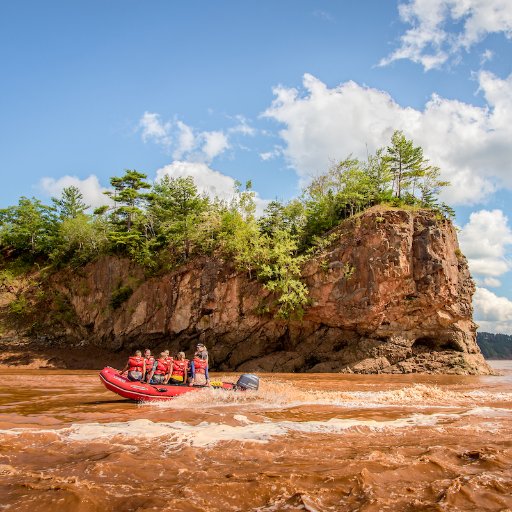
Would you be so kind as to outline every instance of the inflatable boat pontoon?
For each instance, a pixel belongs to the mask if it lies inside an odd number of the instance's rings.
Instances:
[[[195,392],[209,388],[206,386],[189,386],[185,384],[179,385],[148,384],[144,382],[131,381],[125,376],[120,374],[118,369],[106,367],[100,373],[100,379],[107,389],[123,397],[137,401],[147,401],[171,399],[189,392]],[[259,383],[259,378],[253,375],[245,374],[238,379],[237,383],[225,382],[212,382],[210,387],[216,389],[223,389],[232,391],[252,389],[257,391]]]

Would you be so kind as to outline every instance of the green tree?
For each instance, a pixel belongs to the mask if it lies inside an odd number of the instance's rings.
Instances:
[[[377,192],[372,189],[372,183],[369,176],[359,164],[354,161],[353,165],[347,166],[339,177],[339,191],[336,196],[336,201],[338,205],[338,211],[344,217],[352,216],[372,204]]]
[[[219,235],[219,239],[222,249],[227,253],[233,257],[237,266],[240,270],[245,271],[252,277],[253,271],[259,264],[261,260],[262,246],[262,238],[257,219],[255,215],[256,209],[255,194],[252,190],[252,184],[249,180],[242,191],[240,182],[236,182],[234,192],[234,196],[230,203],[221,213],[221,229]]]
[[[269,202],[269,203],[265,209],[264,214],[258,221],[259,227],[262,233],[264,233],[268,235],[272,235],[276,230],[281,228],[285,222],[284,215],[284,211],[285,207],[282,203],[276,200],[274,200]]]
[[[78,214],[77,216],[64,219],[60,224],[58,228],[58,244],[56,244],[51,254],[51,260],[58,264],[67,262],[77,266],[84,264],[97,256],[106,250],[108,246],[107,227],[105,221],[99,217],[92,218],[84,214]]]
[[[330,229],[334,226],[339,219],[339,206],[336,200],[336,197],[339,191],[339,184],[336,176],[338,172],[337,165],[333,165],[326,172],[315,177],[311,182],[304,190],[302,196],[305,213],[305,224],[303,232],[302,248],[308,247],[313,237]]]
[[[139,256],[150,235],[147,230],[146,213],[147,194],[141,191],[151,188],[150,184],[146,181],[147,175],[134,170],[126,170],[124,175],[120,177],[111,177],[110,182],[114,190],[105,192],[114,202],[113,206],[108,209],[110,211],[109,220],[111,227],[108,233],[109,238],[114,248],[125,251],[134,256]],[[101,216],[105,214],[105,209],[95,209],[95,214]]]
[[[391,145],[386,148],[386,153],[384,160],[393,177],[393,190],[397,198],[402,198],[403,193],[413,187],[412,193],[413,197],[415,193],[415,187],[418,181],[424,174],[428,166],[427,162],[424,158],[422,148],[414,145],[412,140],[407,140],[402,131],[394,131],[391,141]]]
[[[114,190],[105,192],[114,202],[113,213],[113,222],[119,225],[124,223],[125,231],[130,232],[136,216],[142,213],[142,206],[146,203],[147,195],[140,191],[151,188],[151,185],[146,181],[147,175],[134,170],[126,170],[124,175],[120,177],[111,177],[110,182]]]
[[[21,197],[17,205],[0,210],[0,239],[3,245],[14,249],[20,252],[24,252],[33,256],[38,254],[47,255],[51,251],[53,240],[55,236],[57,224],[53,208],[43,204],[40,200],[34,198],[30,199],[25,197]]]
[[[370,185],[370,189],[372,192],[371,202],[375,204],[391,200],[393,192],[391,184],[392,184],[393,178],[392,172],[384,155],[384,149],[380,147],[374,155],[368,155],[367,160],[364,166],[365,173],[367,174]]]
[[[83,196],[79,189],[73,186],[63,188],[60,199],[52,197],[53,204],[58,213],[61,220],[71,218],[75,218],[83,214],[90,207],[83,200]]]
[[[293,199],[285,204],[276,200],[270,201],[265,209],[262,217],[258,221],[261,232],[270,236],[275,232],[279,230],[286,230],[295,236],[300,236],[304,227],[306,220],[304,203],[298,199]]]
[[[308,246],[315,237],[333,228],[340,220],[356,213],[373,203],[377,194],[375,187],[364,167],[359,160],[350,157],[331,166],[326,173],[317,176],[305,190],[303,197],[306,214],[306,220],[303,239],[303,246]]]
[[[162,245],[170,244],[180,249],[185,259],[191,255],[193,242],[200,242],[201,225],[204,219],[203,214],[208,209],[209,201],[207,197],[200,195],[192,177],[182,177],[172,178],[166,175],[160,182],[155,184],[149,197],[149,203],[148,212],[157,237]]]
[[[275,315],[278,318],[286,319],[292,316],[302,317],[305,307],[308,302],[308,289],[301,279],[302,267],[307,258],[304,254],[298,254],[298,239],[287,230],[279,229],[274,232],[272,237],[265,237],[262,252],[262,259],[258,269],[258,278],[264,282],[265,289],[277,294],[277,309]]]
[[[440,179],[441,172],[439,167],[431,166],[424,174],[420,183],[419,184],[420,195],[422,206],[435,210],[449,218],[455,218],[455,211],[444,202],[439,203],[439,196],[441,189],[450,185],[450,182]]]

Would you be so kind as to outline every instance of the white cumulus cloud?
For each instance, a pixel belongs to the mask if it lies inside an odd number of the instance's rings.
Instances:
[[[142,133],[142,138],[144,142],[152,141],[167,147],[171,144],[172,140],[171,133],[171,128],[172,126],[170,122],[163,123],[160,118],[160,115],[156,113],[145,112],[138,123]]]
[[[380,65],[385,65],[400,59],[407,59],[420,64],[427,70],[440,67],[452,57],[458,54],[461,49],[467,50],[490,34],[503,34],[508,38],[512,38],[512,9],[510,0],[410,0],[399,5],[399,16],[402,22],[411,27],[400,37],[400,46],[387,57],[381,60]]]
[[[251,126],[245,117],[238,115],[231,119],[237,123],[225,130],[199,131],[179,119],[163,122],[159,114],[151,112],[145,112],[139,121],[139,127],[143,142],[152,142],[160,145],[167,150],[171,149],[174,160],[211,163],[216,158],[231,148],[230,137],[238,135],[247,136],[252,136],[256,135],[256,129]]]
[[[197,141],[192,128],[181,121],[177,120],[176,125],[178,132],[178,142],[176,148],[173,153],[173,157],[176,159],[180,159],[184,155],[189,153],[194,150],[197,145]]]
[[[490,73],[479,74],[479,84],[488,104],[482,107],[433,95],[422,110],[401,106],[385,91],[363,86],[351,81],[330,88],[311,74],[304,74],[303,90],[281,86],[274,88],[275,99],[262,116],[276,120],[284,126],[279,133],[285,144],[283,152],[289,163],[304,181],[327,168],[333,160],[345,158],[350,154],[364,159],[368,153],[387,145],[395,128],[403,130],[406,136],[424,148],[425,156],[442,169],[443,177],[452,183],[442,198],[453,204],[474,204],[481,201],[494,191],[498,185],[512,188],[512,146],[509,142],[512,138],[512,75],[503,80]]]
[[[500,209],[493,210],[482,210],[471,213],[469,221],[462,229],[459,236],[461,247],[468,258],[470,269],[479,285],[473,298],[475,321],[479,324],[482,331],[508,333],[512,334],[512,301],[505,297],[501,297],[490,291],[486,287],[498,288],[502,283],[496,278],[508,272],[512,267],[507,252],[512,245],[512,231],[508,219]]]
[[[81,192],[85,203],[93,208],[104,205],[110,204],[110,200],[104,193],[107,189],[100,184],[96,175],[92,174],[83,180],[75,176],[66,175],[57,179],[50,177],[45,177],[40,180],[39,187],[43,193],[51,197],[60,197],[63,189],[67,187],[74,186],[78,188]]]
[[[494,278],[494,280],[487,281],[488,285],[497,286],[496,278],[502,275],[511,269],[511,264],[507,257],[507,248],[512,245],[512,231],[508,223],[508,219],[500,209],[490,210],[482,210],[472,213],[468,223],[462,228],[459,238],[461,247],[467,258],[472,273],[487,278]]]
[[[501,297],[484,288],[477,287],[473,300],[475,312],[474,314],[475,320],[480,325],[480,330],[490,332],[499,333],[512,334],[512,301],[505,297]]]
[[[223,153],[227,149],[229,148],[229,144],[227,136],[221,131],[211,131],[209,132],[203,132],[200,136],[204,141],[201,149],[205,156],[207,161],[212,161],[216,157]]]
[[[228,137],[223,131],[211,131],[195,132],[193,128],[183,122],[178,120],[176,123],[177,133],[177,143],[172,157],[177,160],[181,160],[210,162],[215,158],[227,150],[230,146]]]

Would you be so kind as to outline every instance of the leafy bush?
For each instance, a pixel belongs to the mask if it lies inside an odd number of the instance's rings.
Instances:
[[[74,266],[79,266],[84,264],[103,252],[107,249],[108,245],[107,229],[105,224],[98,219],[92,219],[84,214],[79,214],[75,217],[67,218],[60,223],[57,236],[55,242],[55,247],[51,255],[51,260],[58,264],[68,263]]]

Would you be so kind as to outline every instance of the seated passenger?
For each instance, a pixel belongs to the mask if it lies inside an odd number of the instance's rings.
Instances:
[[[162,352],[159,358],[155,361],[151,370],[148,375],[147,382],[151,384],[164,384],[167,378],[170,369],[168,365],[166,360],[166,356],[165,352]]]
[[[146,377],[153,367],[153,363],[155,362],[155,358],[151,355],[151,349],[150,351],[148,347],[147,349],[144,350],[144,360],[146,363],[146,375],[144,376],[144,380],[146,380]]]
[[[128,361],[124,369],[119,372],[121,374],[127,371],[127,376],[130,381],[139,381],[143,380],[146,368],[145,361],[140,350],[137,350],[133,356],[129,357]]]
[[[208,362],[208,353],[206,347],[202,343],[198,343],[195,351],[194,358],[190,363],[190,368],[191,378],[189,384],[190,386],[197,385],[209,385]]]
[[[154,364],[155,358],[151,355],[151,351],[149,349],[145,349],[144,353],[144,357],[146,366],[146,372],[144,376],[144,380],[146,381],[150,371],[152,370]]]
[[[180,351],[177,355],[176,359],[174,359],[170,374],[169,384],[183,384],[187,382],[188,367],[189,361],[185,357],[185,353]]]
[[[170,357],[170,352],[169,350],[165,350],[164,352],[166,355],[165,360],[166,358],[167,365],[168,363],[169,368],[172,368],[173,359],[174,358]]]

